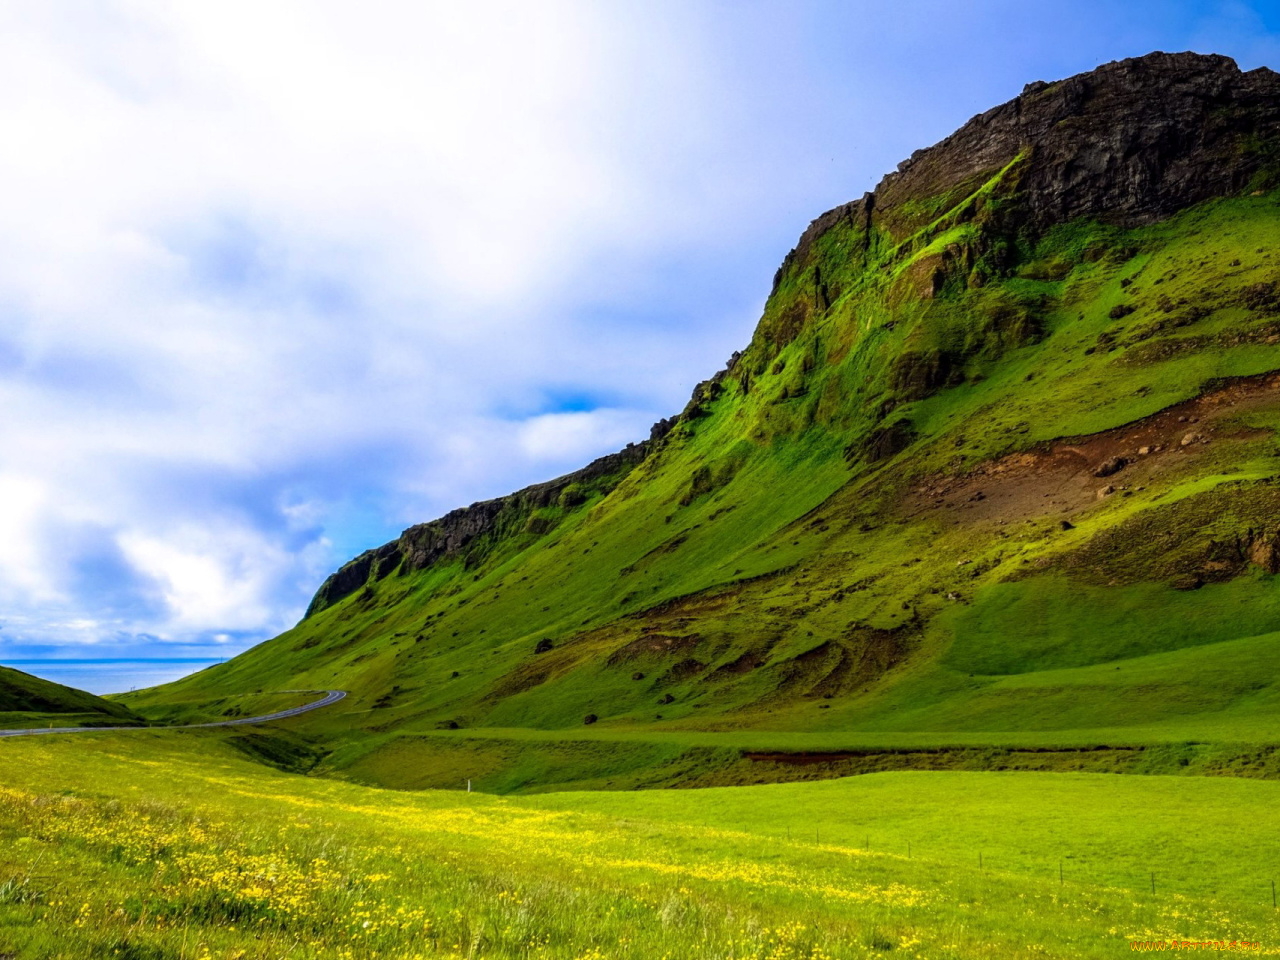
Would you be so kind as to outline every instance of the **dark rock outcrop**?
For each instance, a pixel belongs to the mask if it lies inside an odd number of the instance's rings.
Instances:
[[[651,441],[644,441],[597,459],[582,469],[553,480],[531,486],[512,494],[454,510],[434,521],[409,527],[395,540],[361,554],[327,578],[314,597],[305,616],[309,617],[398,570],[405,573],[422,569],[442,560],[464,558],[487,539],[522,532],[543,533],[542,525],[529,526],[533,511],[561,503],[561,497],[571,485],[610,489],[647,456],[651,448]],[[570,503],[582,503],[581,495],[565,499]]]
[[[1099,465],[1093,472],[1093,476],[1099,478],[1103,478],[1114,475],[1122,470],[1130,462],[1128,458],[1121,456],[1114,456],[1109,458]]]
[[[793,267],[806,265],[814,241],[845,220],[864,235],[879,227],[898,240],[924,224],[910,209],[911,202],[954,193],[956,201],[1023,155],[1025,161],[1017,172],[1018,226],[1034,235],[1075,218],[1088,217],[1128,227],[1159,221],[1188,206],[1241,191],[1257,173],[1276,162],[1275,144],[1280,140],[1280,75],[1264,67],[1243,73],[1231,58],[1216,55],[1153,53],[1147,56],[1114,62],[1059,82],[1029,84],[1018,97],[975,117],[939,144],[917,151],[862,198],[830,210],[813,221],[775,276],[774,290]]]

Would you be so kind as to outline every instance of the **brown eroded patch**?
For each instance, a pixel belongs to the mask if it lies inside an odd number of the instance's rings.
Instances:
[[[640,659],[671,657],[684,654],[697,646],[702,638],[697,633],[679,636],[657,633],[646,633],[612,652],[606,662],[610,667]]]
[[[957,522],[1019,520],[1058,514],[1065,519],[1110,497],[1136,487],[1203,454],[1214,441],[1255,439],[1269,435],[1269,431],[1243,429],[1224,422],[1240,412],[1280,403],[1280,372],[1240,379],[1125,426],[1087,436],[1066,438],[980,465],[963,476],[934,476],[908,491],[902,513],[910,518],[935,514]]]

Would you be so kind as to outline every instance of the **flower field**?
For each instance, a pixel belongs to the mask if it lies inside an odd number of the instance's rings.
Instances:
[[[503,798],[461,791],[402,793],[280,773],[246,761],[211,734],[138,733],[9,741],[0,746],[0,951],[5,958],[183,958],[537,958],[577,960],[704,957],[767,960],[875,957],[1115,956],[1134,940],[1230,938],[1259,943],[1264,954],[1280,948],[1280,922],[1269,900],[1075,882],[1011,869],[959,864],[956,850],[877,852],[838,838],[779,834],[742,813],[776,802],[781,788],[798,819],[814,823],[840,788],[851,805],[875,778],[768,788]],[[1269,783],[1255,783],[1256,810],[1240,809],[1241,820],[1263,820],[1275,793]],[[945,786],[946,773],[904,780],[902,790]],[[1095,846],[1108,840],[1093,826],[1077,842]],[[1103,777],[1101,783],[1155,782],[1166,778]],[[1035,773],[1010,782],[1036,784]],[[1191,856],[1168,847],[1161,856]]]

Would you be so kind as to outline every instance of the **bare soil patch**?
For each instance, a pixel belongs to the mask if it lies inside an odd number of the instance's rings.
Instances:
[[[1066,519],[1112,497],[1143,486],[1162,474],[1185,466],[1218,442],[1266,437],[1269,431],[1243,429],[1227,422],[1242,412],[1280,404],[1280,372],[1239,379],[1125,426],[1087,436],[1064,438],[981,465],[962,476],[933,476],[908,491],[903,504],[903,514],[913,518],[933,513],[956,522],[1025,520],[1054,514]]]

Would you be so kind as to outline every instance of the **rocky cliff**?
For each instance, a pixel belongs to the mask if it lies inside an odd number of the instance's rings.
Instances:
[[[973,287],[1016,267],[1019,245],[1026,247],[1055,226],[1085,217],[1128,228],[1157,221],[1199,202],[1236,193],[1253,183],[1263,190],[1280,174],[1280,74],[1264,68],[1243,73],[1230,58],[1212,55],[1157,53],[1108,64],[1060,82],[1030,82],[1019,96],[976,117],[939,144],[917,151],[862,198],[825,212],[809,225],[774,277],[773,294],[786,308],[763,319],[740,370],[737,352],[724,370],[696,386],[684,411],[655,425],[650,439],[595,461],[577,472],[410,527],[398,539],[357,556],[324,581],[307,611],[307,618],[392,573],[408,574],[442,561],[476,562],[497,540],[522,533],[547,533],[556,518],[534,516],[549,507],[575,507],[587,497],[609,492],[678,424],[696,421],[717,400],[730,374],[747,389],[811,319],[825,315],[844,290],[839,274],[814,251],[833,230],[857,238],[842,258],[865,263],[872,250],[894,244],[900,259],[933,239],[938,227],[974,226],[971,234],[913,265],[915,291],[931,298],[956,273]],[[899,399],[916,399],[963,378],[954,352],[901,355],[890,373]],[[915,434],[909,425],[896,421],[878,425],[850,446],[849,453],[873,463],[886,459],[908,446]],[[1033,336],[1034,318],[1013,307],[1013,342]],[[797,298],[779,298],[779,289],[789,278],[805,287]]]
[[[557,508],[572,509],[612,489],[645,457],[677,421],[673,418],[655,423],[649,440],[626,445],[622,450],[597,459],[579,470],[552,480],[530,486],[512,494],[453,510],[437,520],[408,527],[396,540],[358,555],[325,580],[313,599],[304,618],[312,616],[365,586],[397,572],[407,574],[443,561],[475,562],[496,539],[524,532],[539,535],[553,528],[556,517],[536,517],[537,511]]]

